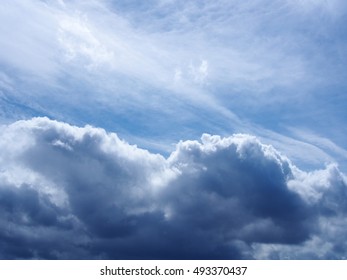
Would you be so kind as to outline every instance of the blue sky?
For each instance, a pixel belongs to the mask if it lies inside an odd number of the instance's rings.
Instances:
[[[151,162],[146,179],[153,183],[147,176],[165,177],[164,184],[181,186],[187,179],[194,186],[219,179],[224,165],[230,168],[229,176],[239,178],[247,167],[217,157],[218,150],[229,149],[224,140],[211,140],[214,156],[202,148],[211,158],[211,165],[188,149],[186,153],[193,153],[194,164],[186,158],[173,160],[175,154],[180,152],[179,142],[194,146],[204,133],[233,139],[239,133],[250,135],[235,144],[254,142],[256,147],[272,147],[273,161],[282,166],[283,162],[290,161],[290,173],[282,173],[279,185],[283,187],[280,195],[288,203],[288,207],[301,206],[310,221],[318,218],[305,208],[316,202],[324,208],[317,197],[325,197],[320,191],[337,182],[344,182],[347,169],[347,130],[346,126],[347,84],[347,36],[345,26],[347,22],[347,4],[343,0],[208,1],[153,0],[149,1],[83,1],[44,0],[38,1],[6,1],[0,12],[0,120],[3,138],[0,144],[14,152],[1,151],[1,159],[4,165],[0,179],[6,190],[13,185],[23,189],[23,194],[15,193],[10,197],[21,197],[33,190],[33,196],[44,197],[41,207],[63,207],[48,194],[59,192],[55,184],[65,185],[62,195],[76,208],[75,218],[90,227],[91,233],[96,227],[94,221],[86,220],[80,201],[74,202],[74,189],[69,186],[79,175],[71,179],[69,171],[62,169],[43,157],[40,147],[51,134],[58,133],[52,145],[70,151],[87,143],[79,138],[78,133],[96,135],[91,132],[71,132],[87,125],[104,129],[109,133],[116,133],[119,138],[148,152],[149,158],[158,156],[160,160]],[[266,258],[292,256],[288,243],[275,236],[269,241],[253,240],[253,231],[264,218],[262,213],[256,224],[248,228],[249,238],[242,239],[235,233],[229,233],[233,254],[225,253],[224,257]],[[324,253],[314,255],[307,253],[314,244],[327,242],[327,233],[313,235],[300,220],[296,226],[302,234],[297,237],[298,242],[306,242],[301,257],[328,258]],[[169,202],[158,207],[157,198],[150,203],[145,198],[145,208],[169,212],[180,207]],[[201,166],[195,181],[185,174],[184,167]],[[248,175],[255,180],[261,172],[265,179],[273,166],[265,164],[263,169],[252,169],[257,175]],[[17,148],[10,146],[10,136],[28,140]],[[32,156],[40,159],[37,163],[26,160],[33,140],[36,144]],[[69,183],[57,181],[48,169],[58,170]],[[288,230],[280,221],[285,216],[265,222],[277,224],[279,232]],[[178,219],[171,232],[182,230],[186,220]],[[104,186],[112,180],[107,172],[97,184]],[[83,158],[99,157],[99,147],[94,154],[78,155]],[[205,165],[216,173],[199,174]],[[20,179],[14,179],[23,168],[29,173]],[[289,194],[287,188],[301,197],[299,202]],[[186,209],[199,210],[199,206],[192,202]],[[263,244],[277,243],[273,252]],[[263,151],[254,155],[258,159],[269,155]],[[75,257],[90,257],[89,253],[79,252]],[[111,256],[96,245],[101,256]],[[245,145],[249,148],[248,160],[252,159],[252,146]],[[233,179],[220,182],[224,189]],[[243,159],[242,154],[237,147],[236,158]],[[33,117],[47,117],[57,123],[44,119],[38,120]],[[36,125],[45,132],[37,135]],[[196,256],[206,257],[207,249]],[[119,175],[125,183],[131,179]],[[243,196],[235,190],[236,195],[243,201]],[[171,252],[174,258],[180,253]],[[48,165],[47,170],[38,166]],[[244,214],[252,221],[251,214]],[[182,218],[188,214],[182,210]],[[211,238],[208,232],[203,238]],[[69,128],[59,129],[69,124]]]

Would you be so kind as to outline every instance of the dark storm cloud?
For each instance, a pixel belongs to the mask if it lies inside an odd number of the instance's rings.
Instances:
[[[74,243],[76,238],[72,237],[80,230],[74,225],[75,221],[66,209],[59,208],[51,202],[49,196],[45,195],[41,195],[32,186],[26,185],[17,186],[5,184],[0,184],[0,245],[1,243],[0,257],[4,259],[9,258],[18,258],[22,259],[39,258],[43,258],[54,259],[59,258],[60,251],[65,250]],[[76,247],[76,256],[81,254]]]
[[[347,247],[342,237],[346,232],[346,179],[337,167],[332,165],[323,170],[307,173],[298,169],[287,159],[271,147],[261,144],[256,138],[246,135],[237,135],[227,138],[203,135],[202,141],[181,141],[168,159],[130,145],[121,140],[114,134],[90,127],[80,128],[42,118],[28,120],[1,127],[0,152],[0,249],[0,257],[5,259],[20,258],[68,259],[72,258],[135,259],[224,259],[257,258],[343,258]]]
[[[259,142],[243,137],[239,139],[240,143],[227,143],[212,150],[206,149],[209,144],[214,144],[208,142],[203,145],[185,145],[178,150],[178,162],[182,153],[185,158],[189,157],[191,162],[180,177],[170,186],[172,193],[166,193],[167,205],[173,205],[175,218],[182,226],[190,224],[192,232],[196,229],[206,232],[210,232],[214,235],[219,234],[230,240],[241,240],[247,242],[259,242],[298,243],[308,238],[312,214],[310,210],[299,196],[287,188],[285,178],[293,175],[284,173],[283,169],[287,169],[288,162],[277,162],[274,154],[265,155]],[[197,166],[193,173],[190,166]]]

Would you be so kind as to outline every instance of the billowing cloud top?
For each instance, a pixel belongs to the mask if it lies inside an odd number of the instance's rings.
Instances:
[[[346,255],[347,249],[345,238],[347,221],[346,178],[335,165],[329,165],[325,169],[308,172],[301,171],[273,148],[259,142],[255,137],[238,134],[225,138],[204,134],[200,141],[184,141],[178,143],[174,152],[167,158],[133,146],[119,139],[117,135],[91,126],[77,127],[44,118],[35,118],[27,121],[20,121],[1,127],[0,152],[0,258],[5,259],[192,259],[268,259],[276,258],[309,259],[341,259]]]

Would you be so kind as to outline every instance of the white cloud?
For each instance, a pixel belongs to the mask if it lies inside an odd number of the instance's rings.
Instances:
[[[297,127],[295,128],[288,128],[288,130],[292,133],[292,137],[294,137],[303,141],[306,143],[309,143],[320,149],[325,151],[331,155],[335,160],[342,161],[346,161],[347,157],[347,151],[343,148],[339,146],[331,140],[325,137],[323,137],[307,129],[301,129]]]
[[[112,51],[107,50],[103,44],[96,38],[92,32],[88,27],[85,19],[73,17],[73,18],[67,17],[60,20],[59,25],[59,41],[62,47],[65,51],[66,60],[70,61],[76,59],[80,56],[84,56],[87,60],[88,64],[86,66],[90,68],[96,67],[101,64],[106,64],[112,62],[114,59],[114,55]]]
[[[0,41],[0,47],[1,52],[0,57],[0,62],[8,67],[13,67],[26,75],[34,76],[38,76],[42,79],[52,80],[58,72],[63,70],[59,68],[59,59],[58,55],[55,35],[56,25],[56,21],[54,17],[54,13],[51,8],[39,1],[35,3],[31,2],[12,1],[5,3],[2,7],[1,12],[0,36],[5,39]]]
[[[108,133],[101,129],[88,126],[80,128],[45,118],[38,118],[1,127],[0,152],[1,169],[0,174],[0,224],[6,225],[0,233],[0,242],[4,247],[1,258],[168,258],[343,258],[347,249],[345,242],[338,236],[344,236],[347,210],[346,197],[346,178],[335,165],[308,173],[300,170],[271,146],[262,144],[255,137],[239,134],[226,138],[204,134],[200,141],[191,140],[178,143],[175,151],[167,158],[128,144],[113,133]],[[322,244],[319,250],[314,244]]]
[[[235,114],[237,109],[247,117],[252,114],[252,104],[266,109],[262,116],[269,114],[267,108],[287,107],[286,100],[301,100],[307,89],[333,82],[344,72],[336,68],[337,62],[344,66],[342,52],[336,52],[335,46],[316,44],[316,37],[334,33],[340,26],[338,22],[323,25],[319,17],[301,14],[299,2],[306,3],[313,1],[295,1],[293,5],[282,1],[252,1],[234,2],[219,0],[199,4],[193,1],[156,1],[135,6],[123,1],[47,1],[27,2],[13,1],[3,4],[0,28],[0,35],[7,40],[0,41],[0,62],[3,69],[0,84],[17,97],[11,106],[5,101],[1,106],[2,116],[14,115],[18,119],[29,116],[46,115],[77,123],[89,123],[88,115],[98,124],[101,112],[128,121],[133,118],[132,110],[151,116],[155,121],[163,115],[177,126],[193,126],[199,133],[208,130],[200,127],[202,122],[210,128],[210,133],[226,133],[244,131],[259,135],[267,133],[262,128],[260,132],[251,124],[259,119],[246,121]],[[298,142],[290,141],[297,146],[290,150],[294,159],[314,162],[331,161],[331,154],[310,145],[310,156],[303,156]],[[140,117],[133,122],[154,131],[157,127],[157,122],[143,123],[144,118]],[[330,1],[334,4],[318,1],[315,5],[340,7],[341,1]],[[15,80],[11,86],[3,79],[7,76]],[[201,122],[201,114],[215,117],[208,117]],[[266,122],[259,118],[261,125],[267,126]],[[306,24],[316,17],[313,24]],[[19,110],[29,112],[20,114]],[[329,80],[325,71],[329,71]],[[324,130],[323,137],[328,138]],[[285,94],[280,90],[286,88]],[[297,22],[298,14],[301,21]]]
[[[198,5],[194,2],[178,3],[181,8],[177,10],[176,3],[169,4],[148,5],[148,13],[141,13],[141,9],[129,13],[106,2],[87,1],[83,3],[77,2],[60,4],[35,2],[24,4],[17,2],[5,5],[2,33],[8,35],[6,29],[19,17],[23,18],[21,23],[16,23],[15,32],[5,45],[3,41],[1,60],[28,72],[55,78],[63,76],[69,66],[69,75],[78,77],[83,65],[99,74],[100,66],[105,76],[112,78],[115,75],[124,75],[130,79],[136,78],[142,83],[171,91],[170,94],[179,95],[182,88],[175,89],[172,83],[172,73],[177,67],[186,68],[186,75],[181,76],[187,89],[186,94],[204,84],[207,77],[210,83],[221,83],[236,89],[246,89],[249,93],[260,90],[264,92],[264,88],[270,89],[279,85],[289,85],[309,77],[309,73],[303,57],[286,47],[289,43],[288,39],[279,37],[262,39],[257,33],[257,26],[266,23],[269,19],[261,13],[264,5],[254,2],[237,4],[220,1]],[[160,22],[171,27],[174,31],[168,32],[160,27]],[[274,5],[274,13],[281,14],[281,5]],[[177,18],[187,17],[187,23],[178,23]],[[165,11],[159,22],[155,14]],[[204,93],[212,95],[220,101],[217,93]],[[217,15],[220,20],[213,20]],[[213,72],[208,70],[213,65]],[[137,26],[136,21],[143,22]],[[260,15],[256,12],[260,8]]]
[[[293,6],[301,12],[306,13],[316,13],[318,12],[323,13],[330,16],[334,18],[342,16],[346,11],[346,6],[345,1],[339,0],[333,0],[329,1],[323,0],[296,0],[294,1],[288,1],[288,4]]]
[[[196,66],[195,67],[191,61],[189,68],[190,70],[190,74],[192,77],[194,82],[198,83],[199,84],[204,84],[206,79],[208,75],[208,63],[206,60],[202,60],[200,64],[201,65]]]
[[[6,90],[11,91],[13,88],[13,82],[11,78],[9,76],[2,72],[0,72],[0,94],[2,94],[2,90]]]

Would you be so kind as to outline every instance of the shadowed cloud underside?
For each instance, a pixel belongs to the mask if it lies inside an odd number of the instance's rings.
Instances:
[[[169,157],[151,153],[123,141],[114,133],[90,126],[78,127],[44,118],[35,118],[27,121],[20,121],[1,127],[0,148],[0,259],[22,258],[65,259],[255,259],[282,258],[305,259],[341,259],[346,255],[347,249],[345,239],[347,222],[346,179],[336,165],[329,165],[325,169],[305,172],[294,166],[289,159],[279,153],[271,146],[262,144],[255,136],[236,134],[226,138],[204,134],[199,141],[192,140],[179,142]]]

